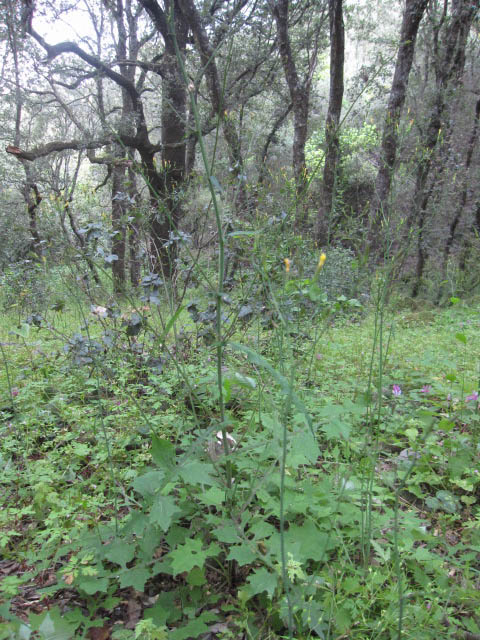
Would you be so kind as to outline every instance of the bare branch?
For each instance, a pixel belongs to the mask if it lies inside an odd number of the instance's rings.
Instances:
[[[110,143],[111,139],[102,139],[104,140],[86,141],[81,140],[61,141],[54,141],[35,148],[29,151],[23,150],[16,146],[12,145],[8,145],[5,150],[8,153],[13,155],[18,158],[16,159],[23,160],[33,161],[39,158],[44,157],[52,153],[70,150],[95,149],[106,145]]]

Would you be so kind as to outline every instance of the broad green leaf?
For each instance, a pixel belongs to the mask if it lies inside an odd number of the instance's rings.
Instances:
[[[234,376],[234,381],[239,385],[252,390],[256,389],[257,384],[255,379],[251,377],[245,375],[235,371]]]
[[[175,464],[175,446],[168,440],[159,438],[152,434],[152,446],[151,453],[154,461],[161,469],[171,469]]]
[[[449,491],[441,490],[436,493],[436,498],[440,503],[443,510],[449,513],[453,514],[459,511],[460,507],[458,499]]]
[[[291,401],[294,406],[303,414],[308,425],[313,435],[314,435],[313,423],[310,415],[305,405],[292,388],[288,380],[273,367],[265,358],[249,347],[237,343],[231,342],[230,345],[233,350],[243,353],[247,356],[250,362],[266,370],[280,387],[282,391]]]
[[[108,591],[108,578],[101,578],[90,576],[80,578],[78,581],[78,585],[79,589],[83,591],[88,595],[93,595],[98,592],[105,593]]]
[[[187,577],[187,584],[194,586],[201,586],[206,583],[206,579],[204,569],[199,567],[194,567],[190,572]]]
[[[178,510],[173,497],[169,496],[157,496],[150,512],[150,519],[155,523],[159,525],[164,532],[166,532],[170,526],[174,515]]]
[[[152,496],[162,487],[162,482],[165,476],[165,472],[158,470],[150,471],[134,479],[133,484],[134,490],[141,494],[143,497]]]
[[[160,593],[154,606],[145,610],[144,615],[145,619],[152,619],[156,625],[161,627],[167,623],[171,623],[179,620],[182,616],[182,609],[177,605],[176,600],[178,597],[178,592],[174,590]]]
[[[269,572],[266,568],[260,568],[248,577],[247,582],[249,586],[248,590],[251,596],[262,593],[262,592],[266,591],[268,595],[272,598],[278,583],[278,576],[274,573]]]
[[[216,193],[221,195],[223,192],[223,190],[218,180],[215,176],[211,175],[209,179],[212,187],[215,192]]]
[[[376,540],[372,540],[371,543],[376,552],[378,557],[381,559],[382,563],[388,562],[390,558],[391,554],[390,548],[388,547],[382,547]]]
[[[64,619],[57,606],[38,615],[32,614],[29,615],[29,620],[33,631],[38,631],[42,640],[71,640],[75,635],[75,631],[76,627]]]
[[[125,568],[127,563],[131,561],[134,557],[136,548],[134,544],[130,544],[121,540],[114,540],[114,541],[105,546],[103,550],[103,554],[106,559]]]
[[[467,339],[465,334],[461,333],[456,333],[455,338],[456,336],[456,339],[464,344],[468,343],[467,342]]]
[[[208,489],[207,491],[203,491],[197,498],[204,504],[213,506],[220,507],[225,500],[225,490],[220,489],[219,487],[213,486]]]
[[[138,558],[141,558],[145,562],[149,562],[152,558],[155,550],[160,544],[163,538],[163,534],[159,532],[157,527],[152,526],[148,516],[146,517],[148,524],[147,529],[138,537]]]
[[[328,404],[320,408],[317,413],[319,417],[328,418],[333,418],[341,416],[346,413],[344,406],[338,404],[328,403]]]
[[[23,338],[23,339],[27,339],[29,335],[30,331],[30,325],[26,323],[21,323],[23,324],[19,327],[15,328],[10,331],[11,334],[17,335]]]
[[[120,584],[121,588],[132,587],[137,591],[143,592],[146,581],[150,578],[150,573],[148,569],[144,567],[134,567],[129,569],[128,569],[120,574]]]
[[[176,550],[169,553],[169,558],[171,558],[174,575],[185,572],[189,572],[195,567],[202,567],[207,557],[218,555],[222,549],[215,543],[210,544],[207,549],[202,550],[202,540],[190,538],[183,545],[179,545]]]
[[[335,538],[331,533],[319,530],[311,520],[307,520],[303,525],[291,525],[284,535],[286,549],[292,553],[295,560],[303,563],[309,560],[324,561],[327,550],[335,545]],[[267,545],[272,555],[276,557],[280,562],[281,554],[281,542],[280,533],[276,532],[269,540]]]
[[[321,426],[321,429],[325,434],[328,440],[343,438],[346,440],[349,438],[351,431],[352,426],[344,420],[336,419],[326,424]]]
[[[215,482],[211,475],[214,471],[213,465],[194,460],[182,464],[179,468],[179,476],[188,484],[213,485]]]
[[[185,572],[190,572],[195,567],[202,567],[207,557],[207,552],[202,550],[203,545],[202,540],[190,538],[183,545],[179,545],[176,550],[170,552],[169,556],[172,561],[172,567],[175,575]]]
[[[315,463],[320,454],[320,450],[316,441],[316,440],[309,431],[300,431],[296,430],[291,439],[291,443],[290,452],[288,458],[288,464],[296,467],[302,464]]]
[[[206,623],[201,619],[197,618],[189,621],[186,625],[174,629],[169,631],[169,640],[186,640],[192,638],[196,638],[202,634],[208,633],[208,627]]]
[[[123,534],[127,535],[131,533],[138,537],[142,536],[148,523],[148,519],[145,513],[137,511],[132,511],[128,520],[122,530]]]
[[[251,549],[250,545],[244,544],[239,545],[235,545],[230,548],[230,552],[227,557],[227,560],[236,560],[239,566],[242,566],[253,563],[260,556],[261,556],[260,552],[256,553]]]
[[[231,524],[225,524],[225,525],[211,531],[220,542],[229,543],[237,543],[241,540],[236,528]]]

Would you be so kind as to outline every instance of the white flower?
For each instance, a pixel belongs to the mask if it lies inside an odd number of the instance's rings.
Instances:
[[[215,441],[209,441],[206,448],[208,453],[212,460],[217,461],[225,452],[224,441],[222,431],[217,431]],[[230,453],[236,449],[237,443],[235,439],[228,432],[226,435],[227,447]]]
[[[93,315],[95,315],[99,317],[100,318],[106,318],[108,314],[108,312],[106,308],[102,306],[98,306],[92,305],[91,310]]]

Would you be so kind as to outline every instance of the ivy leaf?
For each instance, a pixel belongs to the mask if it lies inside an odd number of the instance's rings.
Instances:
[[[150,519],[155,523],[159,525],[164,532],[166,532],[170,526],[174,515],[178,510],[173,497],[169,496],[158,496],[156,499],[150,512]]]
[[[261,568],[249,576],[247,580],[249,586],[248,590],[251,596],[262,593],[262,592],[266,591],[268,595],[272,598],[278,583],[278,576],[264,568]]]

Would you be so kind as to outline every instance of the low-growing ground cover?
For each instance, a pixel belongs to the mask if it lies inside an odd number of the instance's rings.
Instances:
[[[252,318],[240,307],[239,320],[226,337],[219,375],[215,337],[209,333],[209,307],[184,305],[165,322],[154,305],[116,309],[99,305],[62,309],[25,322],[6,316],[2,328],[1,484],[0,638],[168,638],[174,640],[190,638],[474,638],[480,635],[479,572],[479,418],[478,407],[480,315],[477,308],[456,303],[448,309],[425,312],[370,310],[344,300],[328,315],[282,324],[261,314]]]

